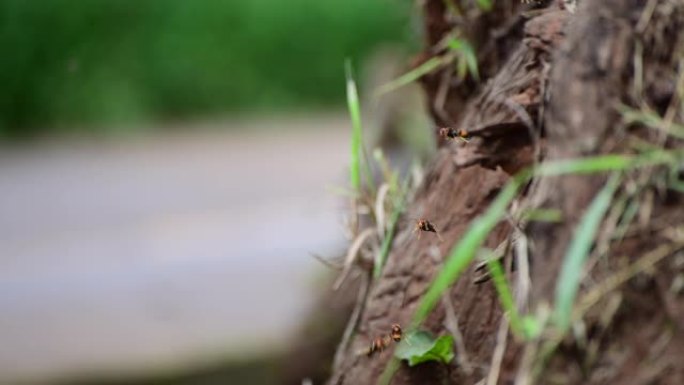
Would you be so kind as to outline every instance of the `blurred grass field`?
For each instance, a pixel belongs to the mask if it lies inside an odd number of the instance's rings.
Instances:
[[[206,0],[202,1],[170,0],[123,1],[119,0],[48,0],[37,2],[2,0],[0,4],[0,110],[0,137],[21,137],[54,132],[108,130],[133,124],[253,113],[301,110],[341,106],[344,100],[343,61],[348,57],[360,62],[381,44],[406,42],[410,33],[408,15],[411,2],[403,0]]]
[[[308,253],[335,254],[344,240],[338,221],[345,204],[325,187],[343,185],[347,161],[348,120],[344,112],[345,90],[344,62],[350,58],[360,84],[361,104],[374,89],[402,72],[416,35],[409,18],[414,2],[402,0],[45,0],[39,2],[0,0],[0,186],[4,186],[0,240],[3,331],[16,339],[4,338],[0,356],[0,382],[24,379],[47,383],[83,381],[176,384],[240,383],[281,384],[294,368],[303,376],[322,376],[330,366],[319,335],[307,336],[315,358],[288,355],[300,325],[320,316],[312,311],[321,289],[308,285],[323,269]],[[407,87],[363,111],[371,143],[396,127],[415,133],[416,109],[423,101]],[[326,322],[327,333],[337,334],[334,324]]]

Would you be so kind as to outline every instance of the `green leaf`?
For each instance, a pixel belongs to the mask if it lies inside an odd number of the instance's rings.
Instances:
[[[449,335],[441,336],[435,340],[430,333],[423,331],[407,332],[406,335],[395,351],[394,356],[400,359],[408,361],[409,366],[414,366],[424,362],[435,361],[447,364],[452,361],[454,357],[453,348],[453,337]]]

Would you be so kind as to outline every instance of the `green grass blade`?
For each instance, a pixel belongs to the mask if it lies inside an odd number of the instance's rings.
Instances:
[[[679,175],[681,171],[680,168],[675,166],[671,168],[668,174],[667,184],[669,188],[680,193],[684,193],[684,181],[680,180]]]
[[[506,278],[502,267],[499,261],[494,258],[489,258],[487,261],[487,267],[493,281],[502,307],[508,316],[513,332],[519,337],[523,338],[526,334],[519,314],[514,302],[512,292]]]
[[[383,268],[390,250],[391,245],[393,240],[396,229],[397,223],[401,213],[403,211],[403,207],[396,207],[394,210],[390,219],[389,228],[387,234],[383,240],[379,253],[374,264],[374,268],[373,275],[376,279],[380,277]]]
[[[411,328],[415,328],[424,321],[439,300],[444,291],[454,283],[473,259],[491,231],[504,215],[510,202],[514,199],[523,182],[528,178],[524,176],[514,178],[498,195],[483,216],[476,219],[459,243],[453,248],[445,263],[421,300],[412,320]]]
[[[613,235],[613,239],[617,241],[621,241],[629,228],[629,227],[639,210],[640,206],[640,201],[637,199],[632,199],[627,205],[621,217],[618,225]]]
[[[541,164],[535,171],[535,174],[539,176],[555,176],[567,174],[591,174],[599,172],[624,170],[631,167],[635,162],[635,157],[623,155],[606,155],[588,158],[563,160]]]
[[[451,251],[442,267],[418,305],[413,317],[411,327],[417,327],[433,309],[443,292],[456,282],[462,273],[473,259],[491,231],[505,214],[509,203],[514,199],[520,187],[533,176],[556,176],[570,173],[577,174],[589,174],[602,172],[623,170],[671,162],[676,159],[676,155],[662,151],[639,156],[607,155],[578,159],[574,159],[545,163],[533,170],[525,170],[512,179],[502,190],[484,214],[474,220],[464,235]]]
[[[562,222],[563,218],[563,212],[557,209],[549,209],[537,208],[526,210],[522,215],[522,219],[526,222],[540,222],[557,223]]]
[[[376,383],[376,385],[389,385],[394,375],[399,369],[401,366],[401,361],[397,358],[393,356],[389,362],[388,362]]]
[[[684,139],[684,126],[674,122],[668,122],[654,111],[637,110],[625,105],[622,105],[617,108],[622,115],[623,120],[627,123],[637,123],[662,131],[671,136],[678,139]]]
[[[482,10],[486,11],[490,11],[492,8],[492,1],[490,0],[477,0],[477,4]]]
[[[381,248],[376,258],[373,274],[374,278],[379,278],[387,258],[396,230],[399,219],[405,207],[406,201],[406,196],[408,192],[408,188],[410,177],[406,176],[397,197],[390,219],[389,228],[382,242]]]
[[[626,155],[606,155],[577,159],[571,159],[544,163],[534,170],[534,176],[556,176],[568,174],[592,174],[602,172],[615,171],[619,171],[663,164],[674,162],[684,154],[683,152],[676,152],[661,150],[656,150],[636,156]]]
[[[466,41],[464,45],[464,49],[462,52],[463,55],[467,64],[468,69],[471,75],[474,79],[479,81],[480,78],[476,54],[474,49],[471,44]]]
[[[460,78],[464,78],[466,73],[469,72],[474,79],[479,80],[479,72],[476,53],[472,45],[466,40],[458,38],[450,38],[447,44],[450,50],[454,51],[459,55],[458,72]]]
[[[347,60],[345,63],[345,68],[347,91],[347,101],[350,117],[352,121],[352,132],[351,155],[350,178],[353,190],[360,196],[361,188],[361,174],[363,173],[365,177],[367,186],[374,196],[376,189],[370,163],[363,142],[363,135],[360,103],[357,88],[353,76],[351,61]]]
[[[352,135],[350,151],[350,182],[352,188],[355,193],[359,194],[361,190],[361,163],[362,131],[361,123],[360,106],[357,89],[353,77],[351,61],[347,60],[345,63],[346,87],[347,104],[352,124]]]
[[[376,90],[375,97],[383,96],[382,95],[396,90],[415,81],[421,77],[431,72],[437,68],[452,60],[452,58],[447,56],[442,56],[440,57],[434,57],[428,60],[416,68],[381,86]]]
[[[455,283],[473,259],[491,231],[505,215],[508,205],[515,197],[519,189],[533,176],[551,176],[571,173],[582,174],[587,174],[610,171],[617,171],[647,166],[677,162],[684,154],[680,152],[672,152],[660,151],[635,157],[618,155],[608,155],[579,159],[575,159],[546,163],[532,170],[524,170],[516,176],[506,185],[483,215],[475,219],[459,242],[454,246],[445,263],[433,280],[414,313],[409,329],[416,329],[426,318],[431,312],[445,290]],[[377,384],[388,385],[393,375],[399,369],[399,361],[393,358],[383,372]],[[526,331],[526,335],[536,334]],[[525,330],[529,328],[522,323]],[[526,316],[525,321],[530,321]]]
[[[575,234],[564,257],[556,290],[555,309],[554,316],[557,324],[561,331],[566,331],[570,325],[573,306],[583,274],[583,267],[603,218],[611,204],[613,196],[621,181],[619,174],[614,174],[594,199],[579,223]]]

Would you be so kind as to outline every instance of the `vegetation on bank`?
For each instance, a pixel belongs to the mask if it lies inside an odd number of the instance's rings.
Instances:
[[[388,0],[293,0],[207,1],[162,0],[124,1],[114,0],[82,1],[52,0],[37,2],[7,0],[0,3],[0,47],[3,57],[0,66],[0,136],[28,135],[49,130],[126,124],[150,121],[212,116],[235,112],[316,108],[342,104],[344,100],[340,90],[344,88],[343,63],[348,56],[360,62],[381,44],[404,41],[409,32],[407,19],[411,3]]]

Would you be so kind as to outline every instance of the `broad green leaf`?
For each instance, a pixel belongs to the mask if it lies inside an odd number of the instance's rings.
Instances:
[[[449,335],[441,336],[435,340],[428,332],[422,331],[417,331],[413,332],[408,332],[395,351],[394,356],[400,359],[408,361],[409,366],[414,366],[424,362],[435,361],[447,364],[452,361],[454,357],[453,348],[453,337]]]

